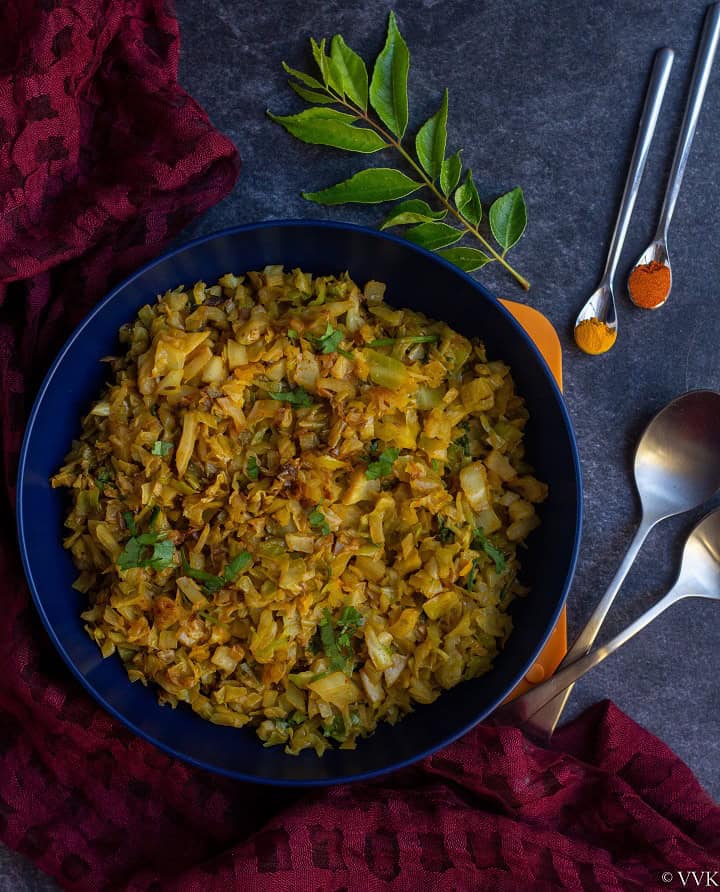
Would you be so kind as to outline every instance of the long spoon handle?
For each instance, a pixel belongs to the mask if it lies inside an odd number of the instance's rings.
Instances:
[[[495,713],[495,718],[501,722],[509,721],[514,724],[527,723],[534,731],[536,727],[535,717],[548,705],[555,702],[559,695],[592,668],[596,666],[643,629],[669,607],[685,596],[673,588],[664,597],[616,636],[608,642],[556,672],[553,677],[535,687]]]
[[[700,43],[698,49],[686,106],[663,205],[658,226],[658,236],[667,239],[667,233],[677,200],[701,109],[720,38],[720,3],[715,3],[708,7]]]
[[[612,237],[603,279],[609,282],[613,279],[628,228],[659,114],[674,58],[674,52],[668,48],[662,48],[656,54],[642,114],[638,128],[637,136],[614,231]]]
[[[586,655],[592,646],[606,616],[640,549],[654,523],[643,517],[619,567],[601,600],[560,665],[560,670]],[[533,727],[537,734],[549,737],[554,731],[561,716],[572,689],[572,682],[559,688],[559,695],[533,717]],[[521,696],[508,705],[508,714],[515,705],[518,711],[522,709]],[[519,711],[516,718],[520,719]]]

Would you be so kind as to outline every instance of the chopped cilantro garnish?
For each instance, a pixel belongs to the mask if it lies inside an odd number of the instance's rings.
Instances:
[[[440,464],[438,460],[436,459],[432,459],[431,461],[431,465],[433,472],[438,473],[440,470]]]
[[[162,570],[171,566],[174,560],[175,548],[173,542],[167,538],[167,533],[150,531],[139,535],[132,512],[127,511],[122,515],[131,534],[116,562],[121,570],[141,567]],[[151,525],[156,518],[152,517]]]
[[[336,641],[335,636],[332,617],[329,610],[325,608],[322,619],[319,624],[320,638],[324,652],[328,659],[332,669],[337,670],[345,668],[345,661],[341,655]]]
[[[203,570],[194,568],[190,565],[184,552],[181,552],[181,558],[182,570],[185,575],[201,583],[208,593],[212,594],[222,588],[223,581],[220,577]]]
[[[399,456],[400,452],[398,448],[392,447],[384,450],[377,461],[371,462],[366,469],[366,479],[373,480],[392,475],[392,466]]]
[[[472,548],[481,549],[494,561],[496,572],[501,573],[505,570],[506,564],[506,557],[501,551],[488,540],[484,533],[480,528],[476,528],[472,544]]]
[[[111,471],[107,468],[102,468],[99,472],[96,479],[98,485],[101,490],[105,484],[109,482],[113,479],[113,475]]]
[[[503,588],[499,596],[499,601],[501,604],[504,603],[506,598],[509,593],[510,589],[515,581],[515,575],[513,575],[508,581]]]
[[[455,538],[455,534],[446,524],[444,520],[441,517],[438,521],[438,532],[437,537],[443,544],[447,544],[453,542]]]
[[[223,573],[223,577],[226,582],[230,582],[234,581],[240,572],[247,568],[253,558],[248,551],[244,550],[237,555],[233,559],[226,567]]]
[[[320,638],[320,630],[319,625],[309,642],[309,647],[311,652],[316,655],[322,652],[323,648],[322,642]]]
[[[350,352],[338,347],[336,351],[338,354],[348,359],[349,360],[354,361],[354,355]]]
[[[323,513],[319,510],[319,506],[317,506],[308,514],[308,520],[311,527],[320,531],[323,536],[330,534],[330,528]]]
[[[454,441],[457,446],[462,449],[462,451],[465,456],[469,456],[471,455],[469,438],[467,433],[463,433],[459,438]]]
[[[170,452],[173,447],[172,443],[165,441],[156,440],[153,445],[151,449],[152,454],[164,457]]]
[[[348,674],[352,673],[354,666],[354,655],[351,638],[364,621],[362,614],[353,607],[346,607],[340,615],[337,628],[339,633],[337,638],[331,613],[326,607],[323,613],[323,617],[318,626],[322,647],[332,669],[336,671],[340,670]]]
[[[328,354],[336,352],[339,345],[344,338],[343,332],[339,330],[333,329],[332,325],[328,322],[324,333],[321,337],[311,336],[311,339],[318,350],[323,354]]]
[[[122,570],[144,566],[147,566],[143,561],[142,555],[146,551],[136,537],[131,537],[127,542],[117,561],[118,567]]]
[[[185,554],[181,554],[182,568],[185,575],[201,583],[206,592],[212,595],[221,589],[224,585],[234,581],[241,570],[245,569],[252,559],[249,552],[243,551],[236,556],[225,568],[221,577],[200,569],[194,568],[190,565]]]
[[[283,401],[300,408],[306,408],[313,405],[313,399],[303,388],[298,388],[293,391],[281,392],[268,392],[271,398],[278,401]]]
[[[291,340],[297,340],[299,336],[297,331],[291,328],[290,327],[287,331],[287,337]]]
[[[472,590],[477,574],[477,559],[472,560],[472,565],[466,579],[465,588],[469,590]]]
[[[175,547],[171,540],[163,538],[156,534],[152,534],[154,538],[153,542],[147,542],[148,545],[152,545],[153,551],[148,563],[149,566],[155,569],[166,569],[172,565],[175,552]],[[140,536],[140,541],[144,538]]]
[[[341,715],[335,715],[331,723],[323,728],[323,735],[326,737],[331,737],[340,742],[344,741],[346,736],[345,724]]]
[[[347,649],[351,647],[351,637],[357,629],[361,627],[364,622],[364,617],[356,608],[349,606],[344,608],[338,620],[338,628],[340,632],[337,639],[338,647],[342,649]]]
[[[246,473],[249,478],[254,481],[258,480],[260,472],[256,456],[254,455],[250,455],[247,461],[246,469]]]

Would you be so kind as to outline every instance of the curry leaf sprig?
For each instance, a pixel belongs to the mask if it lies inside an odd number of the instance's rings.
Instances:
[[[425,200],[414,198],[397,203],[381,223],[381,229],[404,226],[404,236],[410,241],[435,252],[470,273],[494,261],[499,263],[527,290],[530,283],[507,261],[506,254],[522,238],[528,217],[522,189],[517,187],[493,201],[488,212],[489,230],[498,247],[478,228],[483,218],[483,206],[470,168],[464,172],[459,149],[447,157],[448,90],[444,91],[439,109],[415,133],[414,156],[405,136],[408,124],[408,94],[409,50],[399,30],[394,14],[390,12],[385,45],[376,59],[370,79],[365,61],[339,35],[333,36],[327,53],[325,40],[311,40],[312,53],[319,72],[319,77],[282,65],[289,77],[289,87],[313,106],[297,114],[282,116],[267,112],[270,118],[303,142],[366,154],[394,148],[406,162],[412,175],[392,167],[364,168],[346,180],[317,191],[302,193],[304,198],[327,206],[349,203],[373,204],[404,199],[422,189],[429,190],[439,207],[433,208]],[[475,240],[483,249],[460,243],[465,237]]]

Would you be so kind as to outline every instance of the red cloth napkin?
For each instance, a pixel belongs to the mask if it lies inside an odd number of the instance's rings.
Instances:
[[[3,481],[0,520],[0,836],[71,890],[342,890],[611,890],[681,888],[680,870],[720,871],[720,813],[682,762],[665,746],[606,701],[557,734],[554,750],[536,746],[515,729],[483,726],[421,764],[375,782],[300,793],[242,785],[187,767],[139,740],[94,705],[60,662],[31,606],[15,544],[13,488],[22,431],[39,378],[70,329],[110,285],[154,253],[190,220],[220,199],[233,185],[240,164],[232,144],[212,129],[204,113],[177,85],[178,32],[166,0],[4,0],[0,14],[0,417]]]

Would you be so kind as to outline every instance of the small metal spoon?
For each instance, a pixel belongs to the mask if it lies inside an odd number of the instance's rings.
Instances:
[[[698,507],[720,489],[720,394],[713,391],[692,391],[673,400],[650,421],[637,446],[634,463],[634,476],[641,503],[642,514],[638,528],[617,571],[606,592],[559,667],[565,667],[582,657],[590,650],[611,605],[650,530],[661,520]],[[550,737],[558,722],[571,691],[569,687],[533,717],[532,723],[537,733]],[[506,715],[512,714],[516,701],[508,703]]]
[[[668,231],[679,193],[701,109],[720,38],[720,3],[716,3],[708,7],[700,43],[698,49],[686,106],[676,149],[656,232],[652,242],[642,254],[633,268],[646,265],[655,260],[670,269],[670,286],[664,301],[651,307],[640,307],[644,309],[657,309],[666,302],[672,287],[672,273],[667,245]],[[628,287],[629,298],[635,302]]]
[[[720,600],[720,510],[716,510],[704,518],[692,531],[685,544],[680,570],[675,583],[662,599],[607,643],[562,669],[544,683],[538,685],[509,704],[514,708],[510,717],[512,723],[524,723],[535,715],[565,689],[619,648],[671,606],[684,598],[699,597]],[[503,724],[506,719],[505,706],[494,714],[495,720]]]
[[[631,160],[604,271],[600,282],[578,315],[575,326],[588,319],[596,318],[607,324],[610,329],[617,332],[617,318],[614,294],[614,276],[625,239],[659,114],[674,58],[674,52],[668,48],[662,48],[656,54]]]

